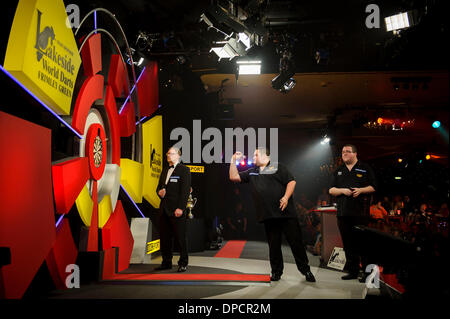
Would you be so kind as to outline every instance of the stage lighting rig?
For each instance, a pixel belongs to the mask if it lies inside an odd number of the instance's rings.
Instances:
[[[247,26],[244,21],[247,21],[248,15],[244,9],[236,5],[234,1],[220,1],[215,4],[211,5],[205,12],[201,14],[199,22],[204,22],[207,26],[208,30],[212,29],[221,34],[224,38],[219,41],[215,41],[210,51],[216,53],[220,60],[225,58],[230,60],[239,56],[246,56],[248,50],[255,46],[259,46],[263,44],[266,32],[262,25],[255,26],[252,24]]]
[[[159,33],[148,33],[144,31],[139,31],[138,34],[135,44],[135,48],[136,47],[141,51],[149,51],[154,47],[156,42],[161,41],[161,34]]]
[[[409,28],[417,24],[420,19],[420,16],[418,10],[409,10],[411,11],[404,12],[391,16],[385,17],[385,25],[388,32],[392,31],[394,34],[398,34],[401,30]]]
[[[232,37],[227,41],[218,41],[213,43],[216,45],[221,45],[223,46],[212,47],[210,51],[211,52],[215,52],[219,58],[219,61],[224,58],[231,60],[236,57],[246,55],[246,49],[245,45],[238,41],[238,39]]]

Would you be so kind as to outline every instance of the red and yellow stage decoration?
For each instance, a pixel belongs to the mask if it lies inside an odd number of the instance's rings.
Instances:
[[[80,252],[103,252],[105,262],[114,262],[118,250],[118,265],[114,266],[120,271],[128,268],[133,245],[133,239],[119,194],[121,185],[135,203],[141,203],[144,196],[144,165],[142,153],[151,146],[156,154],[162,155],[162,126],[160,122],[153,131],[156,136],[142,140],[142,119],[152,115],[158,107],[158,67],[156,61],[147,64],[137,83],[134,67],[126,64],[117,45],[110,32],[104,33],[107,24],[98,29],[77,33],[66,27],[67,14],[62,0],[20,0],[14,18],[3,67],[15,81],[19,82],[56,114],[62,115],[76,134],[79,147],[71,157],[51,163],[51,130],[0,111],[0,173],[2,181],[0,196],[0,247],[9,247],[12,257],[11,264],[0,267],[0,297],[21,299],[44,261],[57,288],[65,288],[66,266],[75,263]],[[75,208],[89,233],[86,247],[76,247],[66,215],[73,212]],[[132,158],[122,157],[121,137],[140,141],[141,148],[134,148]],[[92,19],[101,13],[110,18],[112,14],[103,9],[97,9],[85,17]],[[159,168],[153,172],[160,172],[161,163],[149,162],[150,166]],[[104,47],[116,47],[110,52],[101,52]],[[146,184],[146,194],[155,191]],[[108,46],[102,46],[102,42],[110,42]],[[157,208],[159,203],[150,202]],[[113,17],[111,23],[118,22]],[[99,245],[99,233],[102,240]]]

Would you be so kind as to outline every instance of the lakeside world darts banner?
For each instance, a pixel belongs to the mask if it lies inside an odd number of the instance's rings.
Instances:
[[[69,115],[77,76],[82,60],[71,28],[66,27],[67,16],[63,1],[41,0],[19,1],[9,38],[4,64],[4,68],[8,71],[58,114]]]

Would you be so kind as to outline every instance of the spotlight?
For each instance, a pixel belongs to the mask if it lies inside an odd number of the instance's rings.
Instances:
[[[433,128],[439,128],[441,124],[440,121],[434,121],[432,125]]]
[[[330,142],[330,138],[329,137],[325,135],[321,141],[320,144],[323,145],[328,144]]]
[[[425,157],[426,160],[430,160],[431,158],[430,154],[427,154]]]
[[[140,53],[133,48],[130,48],[131,56],[128,54],[128,52],[125,53],[126,59],[127,57],[126,62],[130,65],[131,65],[131,57],[133,59],[133,64],[137,66],[141,66],[144,62],[145,60],[141,53]]]
[[[411,26],[413,21],[412,12],[411,11],[407,12],[400,13],[396,15],[390,16],[385,18],[386,29],[388,32],[391,31],[396,32],[399,30],[407,28]]]
[[[247,165],[251,166],[252,165],[252,161],[248,161],[247,164]]]
[[[295,79],[291,77],[289,80],[284,83],[283,87],[282,92],[285,93],[289,91],[295,87],[296,83]]]
[[[238,65],[238,69],[239,75],[244,74],[260,74],[261,72],[261,61],[252,61],[242,60],[236,62]]]
[[[186,58],[182,55],[178,55],[176,59],[179,64],[182,65],[186,63]]]
[[[402,158],[398,158],[398,162],[400,163],[404,160]]]
[[[222,58],[226,58],[230,60],[238,56],[242,56],[246,54],[245,51],[245,45],[233,38],[232,38],[225,42],[225,41],[216,42],[216,44],[221,44],[225,43],[224,46],[220,47],[215,47],[211,48],[210,52],[215,52],[219,58],[219,62]]]
[[[246,161],[245,163],[245,161],[241,161],[240,164],[241,166],[245,166]]]
[[[286,73],[282,73],[278,75],[273,79],[272,80],[272,88],[273,88],[283,93],[287,93],[288,92],[295,86],[296,82],[294,78],[292,77],[295,73],[291,72],[287,74]]]
[[[249,36],[244,32],[240,32],[242,33],[238,33],[239,41],[241,42],[245,45],[246,49],[246,51],[250,49],[251,47],[251,40]]]

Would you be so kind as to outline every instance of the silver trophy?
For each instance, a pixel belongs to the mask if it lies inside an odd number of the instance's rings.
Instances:
[[[197,202],[197,198],[193,198],[191,193],[189,195],[186,208],[189,210],[188,217],[190,219],[194,218],[194,215],[192,214],[192,210],[196,204]]]

